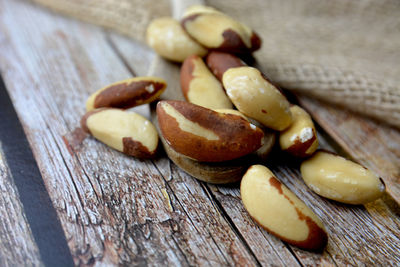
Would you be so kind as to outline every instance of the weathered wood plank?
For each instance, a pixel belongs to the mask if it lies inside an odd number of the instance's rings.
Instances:
[[[361,206],[344,205],[324,199],[311,192],[302,181],[298,170],[298,166],[292,162],[287,163],[285,158],[278,153],[265,164],[273,170],[281,180],[312,208],[323,221],[327,227],[330,237],[327,248],[322,254],[307,252],[285,244],[258,227],[247,214],[241,202],[239,189],[238,185],[226,186],[203,185],[220,206],[221,211],[239,232],[262,265],[278,264],[294,266],[298,261],[303,265],[311,266],[318,265],[363,265],[367,264],[392,265],[399,260],[398,249],[399,227],[396,222],[398,218],[394,210],[381,200],[367,205],[375,208],[365,208]],[[169,87],[163,98],[181,98],[179,82],[179,70],[176,64],[166,62],[158,58],[153,58],[151,73],[164,78],[168,81]],[[118,39],[113,39],[114,45],[127,60],[134,66],[135,59],[131,55],[135,49],[135,44],[124,43],[123,48],[118,43]],[[160,160],[158,166],[165,166],[159,169],[165,172],[166,178],[170,175],[167,170],[176,168],[175,165],[166,160]],[[324,138],[324,134],[320,134],[321,146],[335,151]],[[391,219],[389,223],[385,219],[388,215]]]
[[[41,266],[42,264],[37,246],[32,235],[31,230],[25,216],[23,206],[19,199],[18,191],[14,183],[9,169],[0,142],[0,249],[0,266]]]
[[[231,199],[223,203],[220,198],[217,200],[214,191],[216,187],[202,183],[205,189],[210,194],[210,198],[218,201],[221,212],[231,224],[232,228],[240,232],[240,236],[245,240],[261,265],[268,265],[275,264],[289,266],[295,266],[299,264],[285,244],[277,238],[273,237],[262,231],[263,235],[259,236],[250,233],[255,232],[260,233],[260,230],[249,217],[243,217],[245,211],[240,199],[240,194],[236,195],[236,199]],[[151,56],[148,60],[152,60],[147,74],[163,77],[167,81],[168,87],[166,91],[162,96],[163,99],[177,99],[184,100],[180,90],[179,77],[179,65],[164,60],[159,57]],[[186,184],[197,183],[195,179],[182,171],[174,164],[169,160],[164,158],[157,161],[160,171],[166,177],[171,177],[172,173],[174,178],[173,183],[175,183],[177,179],[186,181]],[[118,37],[113,37],[114,46],[118,49],[120,54],[126,58],[126,62],[130,62],[132,67],[136,65],[136,58],[131,56],[136,49],[136,43],[132,41],[129,43],[124,43],[120,45]],[[200,205],[197,209],[204,210]],[[176,184],[171,186],[176,189]]]
[[[91,138],[87,138],[77,126],[84,109],[84,102],[89,93],[109,83],[132,76],[107,42],[103,31],[95,27],[58,17],[24,2],[1,0],[0,5],[0,49],[4,52],[0,60],[0,67],[11,96],[35,155],[47,188],[56,208],[76,264],[87,265],[102,264],[197,265],[253,265],[257,263],[251,253],[221,215],[198,182],[176,182],[173,189],[151,161],[141,161],[127,157],[105,146]]]

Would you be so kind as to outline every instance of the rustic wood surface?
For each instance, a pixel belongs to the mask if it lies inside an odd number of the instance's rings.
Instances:
[[[40,266],[41,262],[39,252],[36,244],[32,235],[30,227],[25,217],[22,204],[20,203],[18,192],[14,183],[9,169],[0,142],[0,225],[0,266]]]
[[[398,196],[400,132],[332,108],[313,100],[300,97],[300,103],[310,111],[318,122],[337,143],[356,160],[378,172],[386,181],[389,193],[379,200],[364,206],[350,206],[324,199],[311,192],[300,179],[297,162],[289,162],[279,152],[264,163],[322,219],[329,234],[328,246],[322,254],[300,250],[281,241],[260,228],[250,219],[241,202],[238,184],[227,186],[217,186],[199,182],[180,170],[161,152],[157,159],[143,161],[125,156],[86,136],[79,127],[79,120],[84,112],[84,103],[89,94],[106,84],[136,75],[156,74],[167,79],[169,86],[164,98],[175,98],[179,90],[178,65],[160,60],[148,47],[90,25],[62,17],[20,0],[11,1],[0,0],[0,71],[29,141],[51,199],[58,215],[76,265],[102,265],[113,264],[187,266],[191,265],[230,266],[234,265],[247,266],[345,265],[394,266],[400,263],[400,230]],[[40,264],[37,248],[32,238],[16,193],[12,188],[5,161],[0,156],[0,196],[13,205],[1,204],[4,214],[15,214],[10,222],[10,216],[0,217],[0,264],[18,265],[27,263]],[[322,147],[338,151],[338,147],[322,129],[319,133]],[[11,246],[24,247],[16,252]],[[150,114],[144,106],[140,112]],[[19,221],[20,228],[10,226]]]

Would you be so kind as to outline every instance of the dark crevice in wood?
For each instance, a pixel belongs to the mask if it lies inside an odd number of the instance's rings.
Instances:
[[[85,168],[83,167],[81,162],[79,158],[76,154],[74,150],[74,156],[76,160],[79,165],[79,166],[82,170],[89,183],[91,187],[92,189],[93,187],[93,191],[96,197],[97,201],[101,202],[102,200],[103,199],[99,197],[95,189],[95,187],[94,187],[89,175],[87,173]],[[101,189],[101,186],[100,187]]]
[[[130,64],[126,61],[125,57],[124,57],[116,46],[113,41],[104,29],[104,34],[106,41],[110,46],[115,53],[118,58],[119,59],[120,59],[126,69],[135,77],[137,76],[137,75],[133,68],[131,68]]]
[[[335,260],[334,259],[331,253],[327,250],[326,251],[326,252],[332,260],[332,261],[335,265],[337,267],[339,266]]]
[[[293,250],[290,245],[283,241],[282,242],[288,250],[294,257],[300,266],[304,267],[304,264],[303,264],[298,256]]]
[[[216,245],[218,250],[223,257],[225,261],[225,264],[228,266],[232,266],[229,262],[227,258],[225,256],[223,252],[218,244],[218,242],[214,239],[213,235],[209,232],[209,235],[210,237]]]
[[[38,247],[41,259],[46,266],[54,266],[58,264],[69,266],[73,265],[73,261],[69,250],[63,230],[55,209],[46,188],[42,177],[26,136],[6,89],[5,84],[0,76],[0,115],[1,119],[0,132],[0,138],[10,173],[17,188],[19,198],[22,204],[25,215],[31,229],[33,237]]]
[[[241,241],[245,247],[246,249],[255,261],[257,265],[258,266],[262,266],[260,262],[257,258],[255,254],[252,250],[247,242],[229,216],[226,211],[222,206],[222,204],[218,201],[216,197],[212,192],[212,191],[208,185],[204,182],[199,182],[207,194],[207,195],[211,201],[213,203],[223,216],[223,217],[227,222],[231,229],[237,236]]]
[[[179,245],[179,244],[174,235],[175,234],[171,234],[171,238],[173,241],[176,247],[181,254],[183,259],[184,259],[186,265],[189,266],[190,266],[190,264],[188,260],[186,255],[182,249]],[[173,228],[173,226],[170,220],[169,223],[172,230]]]

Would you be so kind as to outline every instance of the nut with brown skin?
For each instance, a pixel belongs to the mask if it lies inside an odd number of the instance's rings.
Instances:
[[[245,114],[245,115],[258,121],[264,125],[275,130],[281,131],[289,127],[292,121],[292,116],[289,108],[290,104],[284,95],[269,81],[263,76],[261,72],[254,68],[245,66],[243,67],[229,68],[223,75],[223,84],[227,93],[227,94],[238,110]]]
[[[212,109],[223,108],[228,109],[232,108],[232,104],[225,92],[221,84],[209,70],[203,61],[199,56],[193,55],[186,58],[181,68],[180,79],[181,87],[184,95],[188,102]]]
[[[321,250],[326,246],[328,237],[321,221],[303,202],[275,177],[273,173],[267,168],[261,165],[253,165],[247,171],[243,177],[240,187],[241,196],[244,206],[252,218],[262,227],[272,234],[291,244],[307,250]]]
[[[204,46],[210,49],[234,53],[248,53],[259,49],[261,45],[261,40],[257,34],[248,27],[228,16],[220,12],[200,11],[198,12],[191,12],[186,16],[183,19],[181,23],[186,32],[195,40]]]
[[[245,63],[239,58],[231,54],[217,51],[212,51],[207,55],[206,60],[207,65],[215,76],[222,82],[222,78],[225,71],[231,68],[246,66],[246,63]]]
[[[318,150],[313,156],[302,163],[300,168],[302,177],[309,188],[318,194],[324,197],[335,200],[339,202],[350,204],[364,204],[375,200],[382,196],[385,191],[385,186],[382,180],[376,174],[360,165],[333,153],[321,150]]]
[[[82,129],[93,136],[100,141],[109,146],[128,155],[134,156],[140,158],[150,158],[154,156],[156,152],[158,144],[158,134],[153,124],[145,118],[135,113],[111,108],[101,108],[90,111],[81,118],[81,125]]]
[[[207,49],[196,42],[185,32],[179,22],[173,18],[166,17],[153,20],[149,25],[146,32],[146,43],[155,50],[157,54],[167,59],[178,62],[183,62],[185,58],[193,54],[203,56],[207,54]]]
[[[267,159],[269,155],[272,150],[276,140],[276,135],[274,131],[262,125],[258,122],[252,119],[246,117],[244,114],[237,110],[229,109],[216,109],[214,110],[221,113],[237,115],[242,117],[258,127],[264,132],[264,135],[262,144],[263,144],[260,148],[253,152],[257,157],[258,159],[265,160]]]
[[[316,132],[315,127],[311,118],[309,114],[303,109],[296,105],[290,107],[293,120],[291,125],[286,129],[280,133],[279,140],[280,145],[281,149],[289,153],[294,156],[299,157],[307,157],[311,155],[315,152],[318,147],[318,141]]]
[[[162,134],[168,144],[177,152],[195,160],[206,162],[218,162],[225,161],[241,157],[250,153],[258,149],[262,144],[263,134],[262,130],[241,117],[236,115],[219,113],[209,109],[189,103],[181,101],[160,101],[157,105],[157,113],[159,126]]]
[[[189,158],[177,152],[169,146],[161,134],[160,139],[165,151],[170,159],[181,169],[195,178],[208,183],[219,184],[224,184],[237,182],[242,178],[243,174],[250,164],[257,160],[259,155],[258,151],[262,149],[271,142],[270,138],[274,138],[268,132],[264,137],[264,145],[255,152],[252,153],[243,157],[228,161],[216,162],[201,162]],[[235,110],[224,110],[223,113],[232,114],[242,116],[245,118],[243,114]],[[159,131],[159,126],[156,119],[155,125]],[[254,154],[256,154],[256,158]]]
[[[88,99],[86,103],[86,107],[87,111],[103,107],[110,107],[126,109],[151,102],[155,100],[165,91],[167,84],[165,80],[157,77],[136,77],[133,78],[117,82],[107,86],[93,93]]]

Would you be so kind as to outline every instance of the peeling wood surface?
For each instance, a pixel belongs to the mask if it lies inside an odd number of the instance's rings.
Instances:
[[[300,179],[297,162],[288,162],[279,152],[265,162],[288,187],[311,207],[326,225],[329,236],[328,246],[322,254],[303,251],[286,244],[255,225],[246,212],[241,202],[238,184],[227,186],[216,186],[197,181],[180,170],[162,154],[154,161],[142,161],[125,156],[86,136],[79,127],[79,120],[84,111],[84,103],[89,94],[109,83],[136,75],[146,75],[151,72],[165,78],[170,83],[164,98],[179,98],[179,73],[177,65],[160,60],[146,47],[120,36],[106,32],[96,27],[61,17],[25,2],[0,0],[0,70],[30,143],[48,191],[58,214],[76,265],[102,265],[111,264],[188,266],[193,265],[211,266],[298,265],[360,265],[393,266],[400,262],[400,236],[399,207],[395,200],[397,188],[379,200],[364,206],[352,206],[326,200],[312,193]],[[399,139],[400,133],[388,129],[388,136],[377,127],[370,131],[356,131],[350,115],[346,115],[350,123],[344,123],[344,117],[327,107],[320,111],[323,104],[300,99],[302,104],[312,112],[320,125],[355,159],[378,172],[388,183],[398,181]],[[383,141],[379,154],[390,150],[390,155],[383,159],[386,167],[382,168],[380,157],[369,157]],[[332,142],[320,133],[322,147],[334,149]],[[33,248],[26,254],[34,261],[38,254]],[[18,255],[10,254],[10,262],[19,260]],[[12,212],[13,207],[4,206],[5,212]],[[148,115],[148,109],[144,106],[140,111]],[[359,150],[361,139],[365,145]],[[0,225],[4,224],[4,219],[0,216]],[[366,125],[361,118],[358,123]],[[17,197],[11,194],[8,198]]]
[[[14,183],[9,169],[0,142],[0,249],[0,266],[41,266],[42,264],[37,246],[32,235],[29,225],[24,215],[24,211],[21,202],[20,203],[18,192]]]

